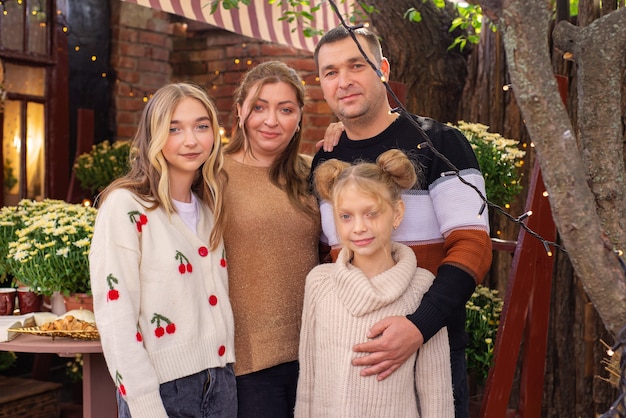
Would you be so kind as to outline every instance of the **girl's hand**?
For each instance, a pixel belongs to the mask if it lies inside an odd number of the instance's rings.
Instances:
[[[343,122],[337,122],[335,123],[331,123],[327,128],[324,135],[324,138],[316,143],[316,149],[322,148],[326,152],[330,152],[336,146],[339,141],[339,139],[344,130]]]

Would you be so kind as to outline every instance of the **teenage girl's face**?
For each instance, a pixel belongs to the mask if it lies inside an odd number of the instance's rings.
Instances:
[[[168,164],[171,176],[194,174],[209,157],[215,140],[211,123],[211,119],[204,105],[197,99],[186,97],[181,100],[174,110],[170,124],[169,135],[162,152]]]
[[[349,248],[353,253],[355,262],[365,258],[372,262],[379,259],[384,261],[390,257],[391,237],[394,223],[399,224],[402,217],[401,209],[392,207],[389,203],[383,202],[382,206],[378,200],[361,192],[353,184],[348,184],[340,193],[335,210],[337,234],[344,247]]]
[[[301,112],[294,87],[284,81],[263,85],[255,102],[251,102],[247,97],[242,107],[238,109],[241,117],[245,122],[245,129],[252,153],[256,157],[274,161],[287,147],[294,135],[301,117]],[[256,91],[253,87],[250,91]]]

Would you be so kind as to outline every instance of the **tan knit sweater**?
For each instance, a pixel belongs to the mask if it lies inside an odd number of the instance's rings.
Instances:
[[[270,182],[267,168],[251,166],[237,162],[226,155],[224,167],[230,178],[225,191],[225,205],[228,219],[224,234],[224,240],[228,263],[230,295],[235,321],[235,371],[237,375],[243,375],[297,359],[304,286],[306,275],[319,262],[319,246],[320,224],[319,219],[314,220],[292,206],[285,193]]]
[[[450,418],[454,416],[449,345],[447,329],[443,328],[387,379],[378,382],[375,377],[360,377],[361,367],[351,366],[351,361],[357,354],[352,351],[352,345],[365,341],[368,330],[378,321],[389,316],[413,313],[435,277],[425,269],[417,268],[415,255],[411,249],[401,244],[394,243],[392,249],[393,256],[397,263],[394,267],[370,279],[348,262],[348,250],[342,249],[336,263],[317,266],[307,277],[300,346],[300,369],[295,414],[296,418],[317,417],[358,418]]]

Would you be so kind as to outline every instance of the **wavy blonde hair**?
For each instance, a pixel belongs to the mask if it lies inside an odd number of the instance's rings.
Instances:
[[[132,142],[130,169],[127,174],[111,183],[98,198],[104,200],[112,190],[122,188],[130,190],[143,200],[152,203],[146,208],[152,210],[161,207],[169,214],[177,212],[170,193],[168,164],[163,155],[162,151],[168,139],[171,119],[175,109],[184,98],[193,98],[203,104],[209,116],[214,136],[214,144],[207,160],[199,169],[191,187],[192,191],[212,210],[215,220],[215,224],[210,237],[210,246],[213,251],[221,242],[224,226],[223,216],[224,212],[223,194],[226,178],[223,168],[223,156],[216,107],[204,89],[191,83],[180,82],[168,84],[160,88],[147,103]]]

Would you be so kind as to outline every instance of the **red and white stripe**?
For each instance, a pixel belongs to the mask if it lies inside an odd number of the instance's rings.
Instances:
[[[295,48],[312,52],[318,40],[318,36],[310,37],[304,37],[302,23],[295,21],[290,23],[285,20],[277,20],[284,15],[287,5],[269,4],[269,0],[252,0],[249,6],[241,4],[238,9],[225,10],[221,6],[211,15],[211,0],[122,0],[127,2],[182,16],[192,20],[201,21],[226,30],[253,38],[290,46]],[[314,20],[307,24],[316,29],[320,29],[325,32],[340,24],[340,21],[329,2],[325,0],[311,0],[311,6],[321,5],[320,9],[314,14]],[[354,0],[336,0],[335,3],[345,20],[353,11]]]

